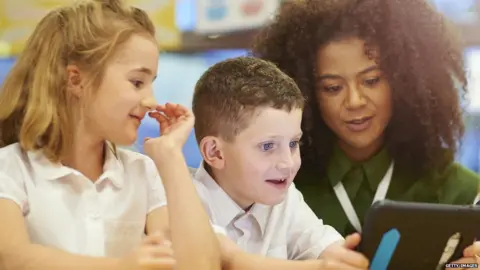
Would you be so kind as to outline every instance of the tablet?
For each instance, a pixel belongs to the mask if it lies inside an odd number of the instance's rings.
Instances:
[[[473,243],[475,239],[480,239],[480,206],[460,206],[436,204],[404,202],[398,202],[386,200],[376,202],[372,205],[365,218],[362,235],[362,240],[359,246],[359,251],[369,258],[371,265],[371,270],[400,270],[429,269],[433,270],[445,268],[445,264],[461,258],[464,249]],[[469,268],[474,265],[466,265],[462,268]]]

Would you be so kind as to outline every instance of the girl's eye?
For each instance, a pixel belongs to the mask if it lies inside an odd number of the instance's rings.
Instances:
[[[143,86],[143,82],[139,80],[132,80],[131,82],[134,87],[137,88],[137,89],[142,87]]]

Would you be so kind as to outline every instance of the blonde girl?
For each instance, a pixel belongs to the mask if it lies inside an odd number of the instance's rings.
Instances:
[[[119,0],[83,0],[51,11],[40,21],[3,85],[0,96],[0,217],[0,268],[5,270],[136,269],[220,269],[219,245],[193,186],[181,150],[193,124],[193,115],[180,105],[158,106],[153,99],[152,83],[157,73],[158,49],[155,40],[154,26],[144,11],[124,4]],[[140,123],[147,112],[160,123],[162,137],[148,140],[145,144],[147,156],[117,148],[113,145],[129,145],[135,141]],[[169,232],[173,246],[165,236],[165,232]]]

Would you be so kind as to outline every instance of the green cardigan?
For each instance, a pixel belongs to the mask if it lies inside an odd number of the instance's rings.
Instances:
[[[302,193],[306,202],[324,223],[332,226],[344,236],[356,232],[348,220],[333,190],[333,186],[341,180],[363,225],[363,219],[372,202],[378,185],[388,169],[391,159],[386,150],[382,150],[369,160],[360,164],[351,162],[339,148],[335,148],[331,161],[328,165],[326,179],[322,179],[313,171],[303,167],[300,170],[295,180],[295,185]],[[442,173],[432,173],[427,177],[416,179],[404,172],[394,169],[390,186],[386,198],[390,200],[465,205],[472,204],[476,196],[480,182],[480,177],[475,173],[454,162]],[[442,185],[437,188],[432,188],[431,180],[443,180]]]

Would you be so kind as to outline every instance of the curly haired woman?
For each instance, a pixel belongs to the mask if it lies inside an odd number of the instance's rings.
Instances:
[[[314,212],[344,235],[361,230],[362,220],[373,201],[385,198],[393,200],[451,204],[473,204],[480,179],[475,173],[454,162],[457,145],[464,132],[460,99],[464,95],[467,83],[461,49],[444,17],[423,0],[306,0],[289,4],[279,13],[277,20],[263,30],[252,49],[254,55],[273,62],[294,79],[308,100],[303,119],[302,167],[296,179],[297,186]]]

